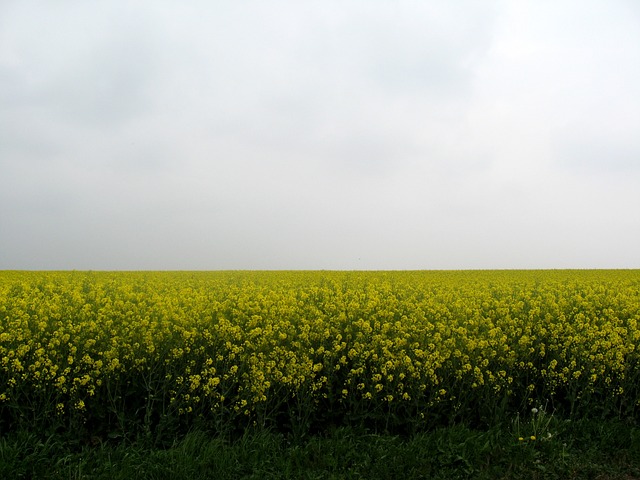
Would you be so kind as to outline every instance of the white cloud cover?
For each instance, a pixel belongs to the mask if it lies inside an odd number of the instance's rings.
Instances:
[[[92,2],[13,0],[0,5],[0,269],[442,269],[487,268],[640,268],[640,89],[640,11],[634,1],[379,1],[185,1]]]

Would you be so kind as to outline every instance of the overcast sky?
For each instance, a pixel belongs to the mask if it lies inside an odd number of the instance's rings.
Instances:
[[[381,0],[85,1],[0,0],[0,269],[444,269],[509,268],[640,268],[640,3],[635,0],[427,1]]]

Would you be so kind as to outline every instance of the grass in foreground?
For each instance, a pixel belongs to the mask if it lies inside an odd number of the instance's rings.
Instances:
[[[531,440],[531,424],[523,425],[520,434],[514,424],[482,431],[456,426],[439,429],[406,438],[395,436],[366,434],[350,428],[338,428],[326,436],[294,441],[283,435],[264,431],[249,433],[233,442],[193,431],[168,449],[155,449],[141,441],[115,444],[79,445],[53,437],[42,440],[32,433],[16,433],[0,440],[0,478],[85,479],[269,479],[284,478],[317,479],[346,478],[459,479],[466,478],[553,479],[640,479],[640,427],[626,423],[589,420],[568,423],[551,418],[539,439]]]

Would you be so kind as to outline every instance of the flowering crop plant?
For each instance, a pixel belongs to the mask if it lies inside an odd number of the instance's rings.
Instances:
[[[377,272],[249,271],[201,272],[0,272],[0,433],[21,428],[80,431],[88,435],[116,437],[142,433],[169,436],[196,426],[227,433],[262,426],[304,434],[347,423],[378,431],[412,432],[459,421],[484,426],[541,404],[566,417],[590,415],[638,418],[640,399],[640,270],[580,271],[433,271]]]

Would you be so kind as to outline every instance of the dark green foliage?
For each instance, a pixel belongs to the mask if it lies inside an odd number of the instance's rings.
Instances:
[[[461,425],[438,429],[408,437],[370,434],[351,428],[337,428],[323,436],[313,436],[299,442],[288,436],[263,430],[248,432],[234,441],[211,436],[199,431],[193,431],[167,448],[156,448],[145,441],[77,444],[55,435],[43,439],[32,433],[14,433],[0,440],[0,478],[77,479],[229,479],[396,479],[612,479],[629,480],[640,477],[640,426],[619,421],[607,422],[592,420],[569,422],[552,418],[547,425],[551,437],[532,441],[528,438],[521,440],[514,433],[513,424],[506,424],[486,430],[475,430]],[[534,427],[531,420],[518,426],[524,430]]]

